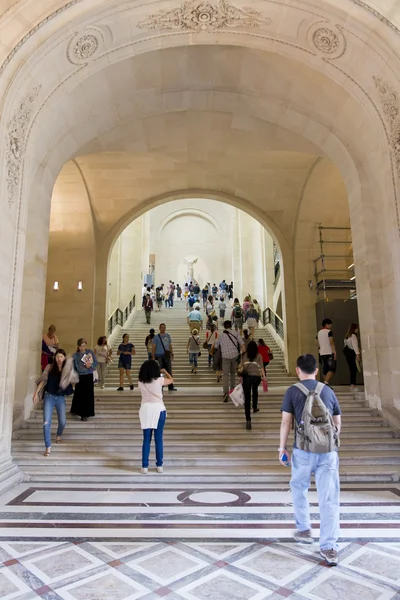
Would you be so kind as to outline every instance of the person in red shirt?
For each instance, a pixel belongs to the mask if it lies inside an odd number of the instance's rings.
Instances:
[[[273,356],[272,352],[269,347],[264,341],[263,339],[259,339],[258,342],[258,350],[262,358],[263,362],[264,370],[269,363],[273,358]]]

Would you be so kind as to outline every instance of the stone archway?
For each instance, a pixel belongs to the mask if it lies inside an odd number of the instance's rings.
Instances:
[[[135,78],[135,90],[140,89],[135,106],[157,115],[157,102],[170,112],[185,110],[231,112],[240,131],[247,131],[263,120],[297,137],[317,150],[316,155],[328,156],[341,172],[349,197],[361,316],[363,326],[368,399],[373,406],[393,405],[397,390],[396,360],[400,327],[396,311],[398,291],[398,259],[397,156],[389,152],[396,126],[397,81],[386,61],[397,62],[391,47],[393,31],[388,32],[384,59],[381,52],[382,40],[368,33],[365,14],[359,9],[360,20],[344,29],[346,15],[341,9],[310,12],[296,3],[275,3],[268,15],[260,11],[253,24],[242,19],[242,28],[195,32],[184,28],[177,32],[152,24],[137,27],[149,17],[146,5],[127,9],[120,1],[113,8],[94,1],[68,4],[77,33],[65,30],[61,10],[39,28],[48,27],[47,40],[33,30],[18,52],[13,49],[2,69],[2,121],[5,125],[7,149],[1,152],[5,169],[1,194],[4,237],[2,252],[4,308],[2,320],[5,343],[2,353],[2,451],[7,458],[13,398],[18,395],[23,419],[32,383],[15,390],[17,367],[33,374],[34,352],[44,300],[44,279],[51,194],[57,174],[68,158],[114,146],[109,135],[123,129],[129,116],[129,86],[119,86],[122,101],[115,104],[116,82],[129,81],[132,65],[126,58],[142,55],[137,64],[157,48],[175,48],[190,81],[190,57],[185,48],[194,41],[207,54],[207,79],[202,86],[162,88],[163,75],[172,80],[179,71],[156,59],[158,67]],[[244,181],[224,193],[244,198],[251,210],[269,213],[256,203],[254,194],[239,193]],[[362,56],[369,68],[353,77],[350,56]],[[160,83],[158,94],[153,88],[147,95],[143,83],[149,74]],[[127,18],[133,22],[135,34],[127,44],[123,40]],[[218,189],[230,186],[221,180],[207,188]],[[138,197],[138,207],[157,194]],[[92,9],[79,21],[80,8]],[[210,62],[210,47],[219,52]],[[231,61],[234,51],[241,54],[239,61]],[[376,198],[382,199],[382,207],[376,208]],[[282,22],[287,29],[276,26]]]

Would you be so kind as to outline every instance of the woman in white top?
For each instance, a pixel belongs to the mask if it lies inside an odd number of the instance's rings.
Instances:
[[[154,430],[154,435],[156,455],[156,465],[158,474],[163,472],[163,432],[167,414],[163,399],[162,387],[173,384],[173,380],[170,374],[164,369],[160,369],[158,362],[154,360],[147,360],[142,365],[139,372],[139,377],[138,386],[142,397],[139,415],[141,427],[143,431],[142,462],[141,473],[148,474],[150,448],[153,432]]]
[[[358,340],[357,336],[359,329],[358,324],[352,322],[347,333],[344,340],[344,347],[343,352],[346,358],[349,367],[350,373],[351,390],[354,391],[356,390],[356,378],[358,370],[357,363],[360,359],[360,352]]]
[[[112,350],[108,344],[106,336],[100,336],[94,349],[94,350],[98,363],[97,368],[99,379],[99,384],[102,390],[105,386],[105,379],[107,367],[111,359]]]

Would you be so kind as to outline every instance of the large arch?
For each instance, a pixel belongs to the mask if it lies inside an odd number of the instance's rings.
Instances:
[[[0,85],[2,124],[8,146],[0,152],[4,167],[1,197],[3,246],[1,250],[3,309],[1,319],[4,343],[1,358],[1,451],[8,466],[12,407],[14,399],[18,349],[23,339],[29,351],[18,368],[33,374],[34,350],[42,321],[36,317],[43,310],[50,200],[57,174],[68,159],[112,146],[106,134],[124,127],[124,116],[129,117],[129,91],[140,84],[116,86],[116,81],[130,82],[132,64],[127,59],[136,55],[138,66],[149,51],[176,47],[189,81],[191,63],[187,47],[197,45],[203,52],[218,52],[218,59],[205,64],[213,66],[202,86],[193,81],[192,89],[176,86],[174,78],[179,69],[172,70],[157,57],[157,69],[141,73],[143,82],[150,76],[161,83],[168,73],[175,87],[160,94],[165,108],[219,111],[227,106],[242,119],[262,118],[312,144],[320,155],[329,157],[341,173],[348,191],[363,335],[367,396],[371,405],[392,407],[396,398],[400,325],[397,313],[399,282],[399,218],[397,202],[398,173],[395,160],[395,118],[390,107],[396,108],[398,81],[395,74],[398,63],[394,41],[398,32],[377,16],[371,33],[372,12],[364,10],[360,2],[325,3],[324,9],[294,2],[260,3],[259,27],[249,28],[244,21],[240,29],[196,32],[186,29],[174,32],[137,26],[149,15],[146,3],[129,7],[122,1],[104,3],[100,0],[57,2],[59,13],[51,12],[52,2],[42,3],[48,19],[28,34],[18,49],[10,50],[25,30],[22,23],[9,36],[8,57],[3,64]],[[260,211],[265,222],[267,215],[252,197],[230,188],[223,193],[243,199],[254,214]],[[26,1],[4,13],[0,28],[21,9],[33,8]],[[31,385],[18,391],[20,404],[29,394]],[[153,108],[142,87],[141,107]],[[227,66],[234,52],[242,53],[231,70]],[[138,214],[153,195],[142,196],[138,205]],[[353,6],[352,23],[346,18],[348,5]],[[64,7],[69,11],[69,28],[65,27]],[[163,3],[153,3],[152,12],[156,11]],[[353,63],[357,61],[358,75],[353,74]],[[118,64],[126,76],[119,79]],[[114,102],[117,92],[121,94],[121,102]],[[384,26],[386,41],[379,36]],[[0,52],[7,54],[7,42]],[[361,69],[361,61],[369,68]]]

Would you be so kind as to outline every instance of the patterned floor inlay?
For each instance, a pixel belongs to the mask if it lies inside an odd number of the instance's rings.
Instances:
[[[334,568],[327,568],[322,562],[317,546],[305,547],[292,543],[238,543],[201,541],[187,543],[179,541],[167,542],[130,542],[119,540],[51,542],[45,540],[32,542],[0,541],[0,599],[5,600],[32,600],[39,597],[48,600],[155,600],[161,598],[172,600],[279,600],[286,598],[296,600],[400,600],[400,543],[353,542],[340,544],[340,564]]]

